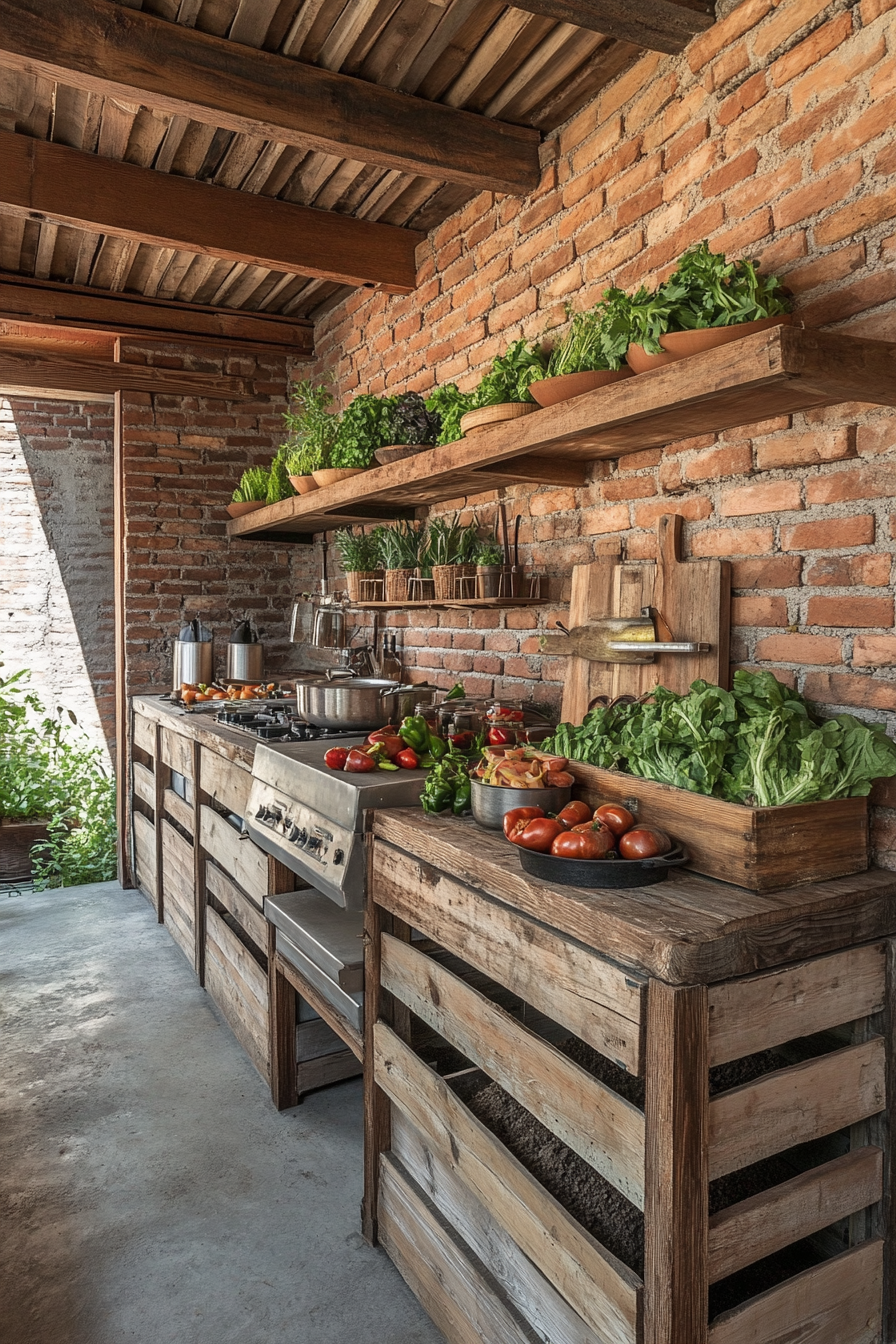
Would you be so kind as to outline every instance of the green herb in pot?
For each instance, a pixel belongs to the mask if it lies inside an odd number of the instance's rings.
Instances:
[[[480,566],[495,566],[504,564],[504,552],[502,547],[497,541],[489,540],[479,543],[473,557],[473,562]]]
[[[285,455],[282,448],[273,459],[269,473],[268,489],[265,502],[270,505],[291,497],[296,494],[289,479],[289,474],[285,460]]]
[[[600,302],[588,311],[573,313],[567,304],[567,317],[571,317],[569,330],[560,342],[553,348],[548,363],[546,376],[551,378],[576,373],[610,369],[614,367],[610,357],[605,350],[604,324],[607,319],[607,304]]]
[[[435,444],[441,430],[441,416],[435,411],[428,410],[426,402],[419,393],[412,391],[395,398],[391,408],[387,429],[389,443],[395,445],[424,445]]]
[[[262,467],[251,467],[244,471],[237,487],[232,494],[232,503],[266,501],[269,485],[269,469]]]
[[[429,524],[426,554],[428,564],[441,566],[470,563],[479,545],[479,538],[475,526],[461,526],[458,522],[459,514],[437,517]]]
[[[339,418],[330,411],[334,401],[332,393],[326,384],[315,385],[309,380],[293,382],[289,409],[282,415],[289,434],[281,448],[284,452],[288,475],[306,476],[329,465],[329,457],[339,424]]]
[[[360,572],[372,572],[379,568],[381,529],[377,528],[368,533],[355,531],[351,528],[337,530],[334,534],[333,541],[339,555],[343,570],[347,573]]]
[[[485,375],[472,395],[472,409],[512,402],[522,403],[534,401],[528,389],[530,384],[545,377],[547,361],[539,343],[519,340],[510,345],[505,355],[495,358],[489,373]]]
[[[376,449],[388,445],[392,411],[396,399],[364,393],[355,397],[342,414],[334,441],[329,454],[328,467],[341,469],[356,468],[366,469],[373,463]]]
[[[436,442],[441,446],[464,438],[460,425],[461,417],[474,407],[472,393],[461,393],[454,382],[434,390],[426,400],[425,405],[428,412],[439,417],[441,425]]]
[[[404,520],[394,525],[379,530],[379,564],[386,570],[413,569],[417,567],[424,535],[422,525]]]

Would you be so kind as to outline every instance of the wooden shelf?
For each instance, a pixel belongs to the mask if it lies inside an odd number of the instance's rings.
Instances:
[[[351,524],[413,517],[418,508],[516,483],[581,486],[590,460],[617,457],[689,437],[843,401],[859,401],[896,406],[896,343],[873,341],[834,333],[779,326],[486,430],[456,442],[372,470],[331,487],[283,501],[230,522],[226,530],[231,539],[310,543],[315,533]]]
[[[398,610],[428,608],[447,609],[466,608],[493,609],[514,608],[544,605],[549,605],[550,599],[546,597],[539,598],[497,599],[475,599],[429,600],[396,602],[380,601],[360,601],[348,603],[349,609],[378,610]]]

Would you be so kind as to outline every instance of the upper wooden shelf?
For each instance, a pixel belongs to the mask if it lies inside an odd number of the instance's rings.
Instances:
[[[896,344],[792,327],[777,327],[479,432],[461,440],[364,473],[332,487],[286,500],[228,523],[230,538],[310,543],[314,533],[350,524],[413,517],[415,509],[518,482],[581,486],[589,460],[617,457],[681,439],[838,402],[857,401],[896,406]]]

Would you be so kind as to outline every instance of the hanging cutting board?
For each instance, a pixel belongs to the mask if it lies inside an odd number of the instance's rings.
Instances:
[[[729,562],[711,559],[682,561],[681,554],[682,516],[670,513],[657,520],[657,562],[622,562],[619,542],[601,543],[602,553],[590,564],[573,568],[569,628],[580,627],[605,617],[637,617],[646,605],[659,611],[674,639],[709,644],[709,652],[681,655],[659,654],[652,664],[617,664],[570,657],[561,710],[563,721],[579,723],[596,695],[642,695],[659,684],[684,694],[694,679],[701,678],[718,685],[728,686],[731,574]],[[659,638],[671,637],[660,629]]]

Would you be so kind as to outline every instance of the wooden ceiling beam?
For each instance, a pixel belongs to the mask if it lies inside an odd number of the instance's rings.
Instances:
[[[98,290],[0,273],[0,321],[35,324],[49,329],[74,330],[143,339],[209,343],[234,348],[288,354],[297,359],[313,359],[313,324],[303,319],[186,304]]]
[[[639,0],[635,5],[629,0],[512,0],[512,7],[600,33],[607,37],[636,44],[647,49],[670,54],[680,53],[694,37],[711,26],[715,21],[712,5],[694,8],[676,3],[671,0]]]
[[[0,63],[10,68],[132,102],[139,102],[213,126],[433,178],[461,183],[475,189],[527,194],[539,183],[539,132],[452,108],[201,32],[106,0],[0,0]]]
[[[288,271],[352,285],[375,284],[391,293],[411,293],[416,285],[415,249],[425,236],[420,232],[314,209],[179,177],[9,132],[0,132],[0,208],[134,241]]]
[[[45,357],[26,347],[21,352],[5,345],[0,351],[0,389],[20,389],[20,395],[26,395],[34,389],[55,390],[62,388],[78,390],[69,395],[109,394],[122,390],[217,398],[235,400],[254,396],[252,380],[229,376],[178,371],[145,365],[119,363],[108,361]]]

